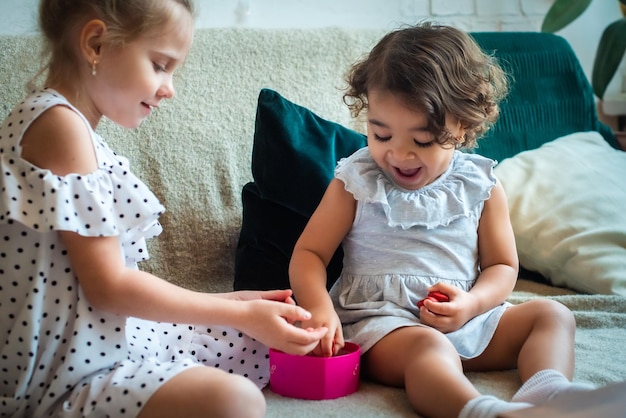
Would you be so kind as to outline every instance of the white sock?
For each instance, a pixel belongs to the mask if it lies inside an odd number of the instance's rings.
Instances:
[[[512,398],[512,402],[527,402],[533,404],[538,404],[546,401],[560,394],[574,392],[587,391],[595,388],[586,384],[570,382],[563,374],[556,370],[552,369],[546,369],[535,373],[532,377],[527,380]]]
[[[507,402],[490,395],[483,395],[469,401],[463,408],[459,414],[459,418],[495,418],[500,414],[504,412],[516,410],[530,407],[534,405],[526,403]]]

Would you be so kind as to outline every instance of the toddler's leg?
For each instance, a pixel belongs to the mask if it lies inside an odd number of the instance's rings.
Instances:
[[[541,403],[561,393],[593,389],[586,385],[574,384],[569,381],[574,369],[574,339],[576,326],[573,314],[563,304],[547,299],[536,299],[509,308],[502,317],[496,333],[484,353],[480,356],[465,363],[466,371],[500,370],[517,367],[520,377],[524,384],[511,400],[515,402]]]
[[[528,402],[534,404],[538,404],[564,393],[586,391],[594,389],[594,387],[586,384],[570,382],[561,372],[553,369],[545,369],[534,374],[531,378],[527,380],[513,397],[511,401],[520,402]]]
[[[515,329],[519,332],[526,327],[530,327],[526,338],[522,344],[518,360],[518,367],[521,379],[525,382],[511,400],[519,402],[541,403],[562,393],[574,392],[594,389],[590,386],[569,381],[574,371],[574,339],[576,326],[573,314],[563,305],[553,301],[539,299],[521,304],[511,309],[511,320],[506,326],[510,329]]]
[[[481,396],[464,374],[460,359],[456,351],[445,335],[430,328],[420,327],[405,327],[394,331],[381,340],[364,355],[363,370],[367,376],[381,383],[405,388],[409,401],[417,413],[424,416],[458,417],[461,412],[465,418],[474,417],[496,417],[497,413],[532,406],[528,404],[513,404],[490,397]]]

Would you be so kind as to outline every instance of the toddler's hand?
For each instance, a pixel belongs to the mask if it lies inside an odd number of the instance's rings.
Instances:
[[[457,330],[463,326],[472,316],[470,307],[472,306],[467,299],[472,297],[466,292],[454,286],[441,283],[437,283],[429,289],[429,296],[417,303],[420,308],[420,321],[424,324],[432,327],[444,333],[452,332]]]
[[[445,294],[441,292],[437,291],[432,291],[428,293],[427,297],[419,301],[418,301],[417,305],[420,309],[424,304],[425,299],[426,300],[430,300],[436,302],[447,302],[449,301],[449,297]]]
[[[322,338],[317,346],[312,350],[311,354],[322,357],[330,357],[336,354],[344,345],[344,340],[340,321],[334,309],[319,308],[311,310],[312,317],[311,320],[305,321],[302,322],[303,327],[326,327],[328,330],[327,334]]]

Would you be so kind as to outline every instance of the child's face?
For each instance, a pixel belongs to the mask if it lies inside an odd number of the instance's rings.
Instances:
[[[367,138],[368,147],[376,163],[403,189],[415,190],[430,184],[446,171],[454,152],[454,147],[450,146],[443,147],[436,142],[432,134],[427,131],[428,121],[425,113],[407,108],[399,96],[387,91],[377,90],[368,91]],[[457,138],[462,137],[464,132],[459,123],[446,118],[446,127]]]
[[[96,67],[97,74],[93,77],[89,87],[89,96],[93,103],[95,115],[103,115],[120,125],[130,128],[138,127],[142,122],[162,100],[173,97],[174,93],[172,78],[174,71],[186,58],[193,38],[193,18],[182,6],[176,5],[169,23],[121,47],[104,48],[100,60]]]

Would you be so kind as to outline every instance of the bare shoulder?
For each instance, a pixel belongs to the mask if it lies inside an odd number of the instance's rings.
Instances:
[[[22,157],[37,167],[48,169],[59,175],[65,175],[70,173],[85,174],[94,171],[97,167],[97,163],[89,129],[84,120],[80,115],[68,107],[60,105],[48,109],[32,122],[22,138]]]
[[[518,264],[514,233],[510,219],[507,198],[504,189],[499,180],[492,189],[490,197],[485,203],[478,227],[480,260],[483,268],[490,265],[497,264],[506,264],[516,268]]]
[[[354,197],[352,193],[348,192],[346,189],[345,183],[343,181],[336,178],[333,178],[329,184],[327,189],[327,193],[335,195],[339,198],[348,200],[349,201],[354,201]]]
[[[496,180],[496,183],[492,189],[490,195],[489,199],[485,203],[485,209],[490,208],[498,208],[507,210],[508,214],[508,203],[506,194],[504,188],[499,180]]]
[[[310,218],[297,244],[297,247],[313,249],[315,253],[322,254],[322,258],[328,263],[337,247],[348,232],[353,222],[355,214],[356,202],[352,194],[345,190],[344,182],[334,178],[330,183],[317,208]]]
[[[320,207],[328,209],[336,213],[343,211],[346,214],[354,216],[354,211],[356,207],[356,201],[353,194],[347,191],[344,182],[336,178],[333,178],[328,186],[326,191],[320,203]]]

